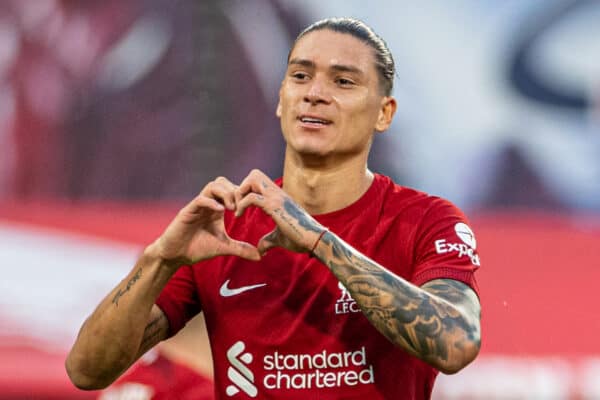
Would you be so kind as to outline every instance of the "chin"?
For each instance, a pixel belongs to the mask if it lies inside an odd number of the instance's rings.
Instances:
[[[304,156],[325,157],[331,152],[326,143],[322,140],[315,140],[315,138],[303,138],[303,140],[296,141],[293,143],[288,145],[292,151],[300,155]]]
[[[299,132],[288,138],[287,142],[297,153],[320,154],[326,154],[330,152],[333,144],[331,135],[323,135],[322,133],[304,132]]]
[[[329,153],[324,151],[320,149],[304,149],[303,151],[299,151],[297,152],[300,156],[308,158],[317,158],[321,159],[327,157]]]

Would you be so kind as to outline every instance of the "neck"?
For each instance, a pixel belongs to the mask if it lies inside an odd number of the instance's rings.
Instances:
[[[322,214],[338,210],[346,207],[358,200],[368,189],[374,177],[373,173],[367,169],[367,154],[357,158],[340,162],[308,162],[300,156],[294,155],[288,150],[285,157],[283,179],[283,189],[302,207],[312,215]]]

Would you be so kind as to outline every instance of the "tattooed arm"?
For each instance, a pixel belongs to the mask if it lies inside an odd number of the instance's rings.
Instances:
[[[472,361],[480,351],[480,306],[476,295],[466,284],[449,279],[437,279],[418,287],[399,277],[380,265],[361,254],[334,234],[326,232],[313,252],[336,276],[348,290],[371,323],[393,343],[445,373],[455,373]]]
[[[164,314],[154,303],[170,278],[181,265],[190,265],[219,255],[230,254],[253,260],[259,259],[260,255],[255,247],[229,238],[225,231],[223,217],[225,208],[234,209],[234,185],[224,178],[218,178],[206,186],[200,194],[180,211],[162,235],[146,249],[128,276],[109,293],[83,325],[66,361],[66,368],[70,378],[77,387],[84,389],[100,389],[109,385],[146,351],[160,341],[167,337],[168,323]]]
[[[363,255],[322,226],[300,207],[267,177],[259,171],[253,171],[240,186],[236,195],[239,215],[249,204],[260,207],[273,218],[277,227],[258,242],[258,250],[263,252],[272,247],[279,246],[298,252],[311,252],[324,263],[348,290],[374,327],[393,343],[445,373],[454,373],[464,367],[476,357],[480,348],[479,303],[476,295],[469,287],[457,281],[446,279],[435,280],[418,287],[410,283]]]
[[[104,388],[114,381],[136,360],[155,344],[167,337],[168,322],[162,311],[153,303],[172,273],[165,268],[161,268],[160,261],[148,254],[144,254],[131,272],[98,306],[94,312],[84,323],[65,363],[68,375],[77,387],[90,390]]]

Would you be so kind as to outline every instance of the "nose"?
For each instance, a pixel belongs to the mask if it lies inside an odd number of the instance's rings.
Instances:
[[[322,81],[322,79],[314,78],[309,84],[307,89],[308,89],[304,97],[304,101],[315,105],[320,103],[327,104],[331,102],[331,95],[330,95],[325,82]]]

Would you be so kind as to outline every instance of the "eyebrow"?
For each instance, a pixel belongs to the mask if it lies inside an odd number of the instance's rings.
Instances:
[[[344,72],[355,73],[353,74],[363,75],[364,73],[362,70],[354,66],[342,64],[336,64],[329,66],[329,68],[337,71]],[[288,65],[298,65],[314,69],[316,68],[316,64],[312,61],[306,59],[292,58],[288,63]]]

